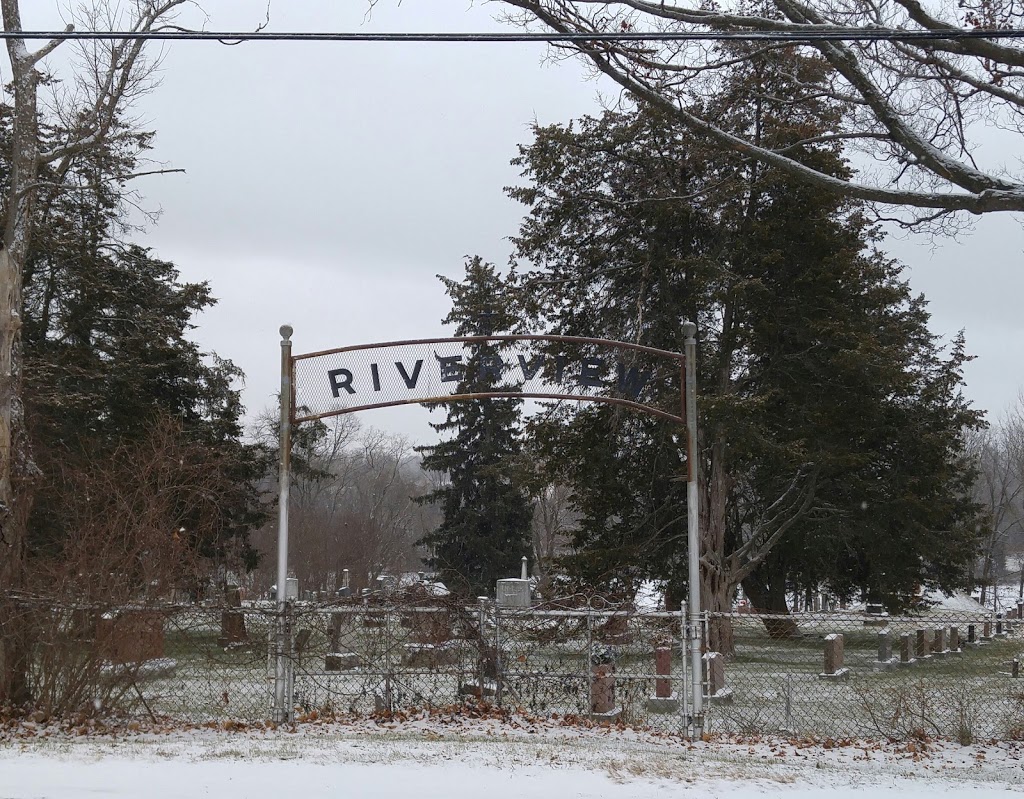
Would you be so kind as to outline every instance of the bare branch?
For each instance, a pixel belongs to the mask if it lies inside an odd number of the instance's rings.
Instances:
[[[959,26],[924,11],[916,0],[899,0],[895,5],[859,0],[774,0],[750,14],[734,3],[711,6],[692,0],[668,4],[650,0],[503,0],[519,12],[507,18],[523,27],[539,23],[558,33],[584,34],[618,30],[672,31],[693,28],[720,31],[816,31],[868,26],[893,31],[916,27],[937,32],[937,38],[903,43],[816,41],[794,47],[816,50],[832,69],[802,87],[802,95],[784,99],[795,108],[826,98],[847,106],[831,140],[861,148],[890,170],[888,176],[834,177],[801,162],[792,143],[778,150],[765,146],[754,137],[734,132],[709,115],[702,102],[713,96],[728,68],[744,62],[761,65],[769,47],[692,42],[613,43],[583,40],[552,45],[560,52],[578,52],[597,73],[609,77],[639,102],[648,104],[723,148],[736,151],[820,187],[873,204],[909,209],[910,225],[918,221],[916,209],[943,214],[1024,210],[1024,177],[978,167],[973,156],[973,122],[997,123],[1017,119],[1024,106],[1024,79],[1018,72],[1024,60],[1024,48],[984,40],[952,41],[941,35]],[[823,144],[830,139],[809,139],[808,144]],[[1022,11],[1010,10],[1015,20],[1021,21]],[[922,220],[934,219],[935,213],[924,213]]]

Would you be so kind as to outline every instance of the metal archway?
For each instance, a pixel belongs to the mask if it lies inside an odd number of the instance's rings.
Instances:
[[[548,335],[497,335],[406,340],[349,346],[297,355],[292,355],[292,326],[281,326],[281,385],[279,511],[274,721],[291,720],[287,579],[291,430],[298,423],[378,408],[494,398],[521,398],[591,402],[615,405],[682,424],[686,428],[689,583],[687,638],[691,658],[692,732],[699,737],[703,727],[703,694],[701,680],[698,509],[696,447],[695,323],[684,322],[685,352],[679,353],[609,339]],[[466,391],[460,388],[467,363],[467,349],[493,344],[486,355],[474,354],[473,369],[489,383],[489,391]],[[679,390],[678,412],[658,406],[654,400],[666,394],[665,388]]]

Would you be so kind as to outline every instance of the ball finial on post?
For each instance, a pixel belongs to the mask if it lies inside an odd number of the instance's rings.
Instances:
[[[686,338],[694,338],[697,330],[697,325],[693,322],[686,320],[682,324],[682,330]]]
[[[293,329],[291,325],[285,324],[280,327],[279,332],[283,341],[289,341],[293,333]]]

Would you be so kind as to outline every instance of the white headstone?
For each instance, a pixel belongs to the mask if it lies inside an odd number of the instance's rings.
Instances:
[[[496,587],[496,599],[498,607],[530,607],[530,586],[528,580],[511,578],[507,579],[498,579]]]

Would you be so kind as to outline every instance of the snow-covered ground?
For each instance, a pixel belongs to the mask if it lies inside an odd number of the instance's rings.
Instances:
[[[472,719],[444,716],[388,723],[302,724],[292,731],[255,728],[227,731],[206,728],[169,732],[137,731],[81,736],[28,725],[0,738],[0,798],[5,799],[90,799],[97,797],[160,799],[255,797],[322,799],[333,797],[395,797],[422,799],[498,799],[596,797],[611,799],[650,799],[654,797],[722,797],[726,799],[888,797],[903,799],[941,799],[965,796],[992,799],[1021,795],[1024,790],[1024,743],[988,743],[964,747],[953,743],[810,742],[779,739],[733,740],[691,744],[675,736],[516,719]]]

